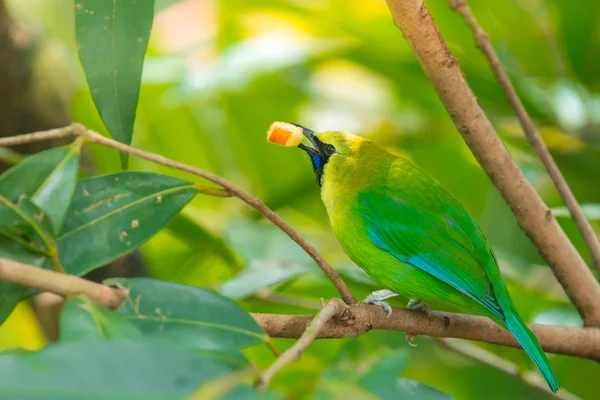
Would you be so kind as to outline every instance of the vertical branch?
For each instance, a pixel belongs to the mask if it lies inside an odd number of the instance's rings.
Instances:
[[[585,217],[574,195],[555,162],[523,105],[490,42],[487,34],[478,23],[471,11],[466,0],[449,0],[450,6],[462,16],[467,24],[473,32],[477,45],[487,58],[494,72],[517,116],[526,137],[540,159],[571,214],[591,253],[596,266],[600,271],[600,242],[596,236],[589,222]]]
[[[482,167],[488,174],[515,216],[519,225],[532,240],[540,253],[548,263],[568,296],[579,311],[586,325],[600,325],[600,286],[583,260],[553,217],[551,212],[525,177],[497,135],[467,83],[457,61],[451,54],[428,10],[421,0],[386,0],[394,20],[414,52],[462,136]]]

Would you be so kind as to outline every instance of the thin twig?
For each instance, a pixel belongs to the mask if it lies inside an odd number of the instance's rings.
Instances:
[[[319,333],[328,321],[336,317],[341,317],[348,309],[347,305],[338,299],[333,298],[329,301],[314,318],[306,328],[304,332],[297,342],[280,356],[276,360],[262,375],[258,383],[258,388],[263,390],[267,388],[275,374],[276,374],[283,368],[299,358],[301,355],[316,338]]]
[[[382,307],[362,303],[356,303],[349,306],[348,320],[337,318],[329,321],[317,334],[317,338],[340,338],[360,336],[374,330],[392,330],[436,337],[451,337],[516,347],[520,347],[512,335],[488,318],[479,316],[442,312],[433,312],[429,318],[423,313],[400,308],[393,308],[393,314],[388,318]],[[122,289],[114,288],[79,277],[47,270],[13,261],[0,258],[0,281],[5,281],[57,294],[64,297],[76,294],[83,294],[104,306],[113,309],[119,306],[127,295]],[[558,354],[563,354],[600,361],[600,329],[528,324],[545,351]],[[300,338],[313,319],[312,315],[254,314],[250,314],[269,336],[283,338]]]
[[[529,236],[540,253],[548,263],[565,292],[578,310],[586,326],[600,326],[600,285],[595,279],[591,271],[559,225],[533,186],[526,178],[498,136],[465,79],[457,60],[451,54],[423,0],[386,0],[395,22],[415,54],[463,138],[510,208],[522,230]]]
[[[289,225],[259,199],[250,195],[232,183],[214,174],[174,160],[152,153],[137,149],[111,139],[107,138],[96,132],[89,130],[82,125],[74,122],[72,125],[62,128],[5,138],[0,138],[0,147],[5,146],[52,139],[60,137],[79,136],[87,137],[90,142],[97,143],[162,165],[181,170],[208,180],[219,185],[231,195],[240,199],[257,210],[285,233],[303,249],[306,253],[310,255],[332,282],[340,294],[345,303],[352,304],[356,302],[349,289],[337,273],[318,252],[314,247],[303,238]]]
[[[516,377],[527,385],[547,394],[551,395],[558,399],[567,400],[580,400],[579,397],[562,388],[558,393],[554,394],[539,374],[535,372],[522,370],[518,365],[480,347],[457,339],[439,338],[438,341],[445,347],[455,352],[472,359],[488,365],[494,368]]]
[[[27,143],[36,142],[61,138],[73,137],[79,135],[74,130],[74,125],[70,125],[70,126],[43,131],[36,132],[14,136],[8,137],[0,138],[0,147],[5,147],[19,145]]]
[[[590,251],[596,266],[600,271],[600,241],[595,234],[591,225],[585,216],[577,200],[545,144],[540,134],[528,114],[492,46],[487,33],[481,27],[472,13],[466,0],[449,0],[451,8],[461,14],[467,24],[472,31],[477,45],[487,58],[495,74],[515,112],[526,137],[540,159],[571,214]]]

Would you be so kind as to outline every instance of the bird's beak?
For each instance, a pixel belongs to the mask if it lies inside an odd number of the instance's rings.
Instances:
[[[321,143],[317,138],[315,134],[312,130],[298,124],[290,123],[302,129],[303,135],[312,143],[313,147],[308,146],[302,143],[299,144],[298,147],[310,154],[316,154],[320,155],[321,153],[320,149]]]

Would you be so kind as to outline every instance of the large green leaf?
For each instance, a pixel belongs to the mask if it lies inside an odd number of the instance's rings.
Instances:
[[[59,257],[68,273],[82,275],[134,250],[164,227],[175,214],[194,197],[197,191],[194,185],[176,178],[148,172],[124,172],[115,174],[99,176],[79,181],[61,233],[58,239]]]
[[[121,142],[128,144],[131,142],[139,93],[143,62],[153,21],[154,7],[154,0],[77,0],[75,4],[76,37],[79,56],[85,72],[95,104],[104,123],[114,138]],[[126,168],[128,158],[122,153],[122,164]]]
[[[32,202],[45,212],[51,219],[54,229],[54,233],[58,234],[62,225],[75,188],[78,173],[81,142],[77,142],[72,145],[44,151],[28,157],[23,161],[12,167],[0,176],[0,194],[15,204],[24,198],[30,198]]]
[[[53,345],[38,353],[27,353],[7,354],[0,356],[0,374],[4,383],[0,386],[0,398],[16,400],[32,400],[36,399],[55,400],[83,399],[94,400],[114,399],[141,400],[151,399],[155,400],[180,399],[190,395],[203,385],[225,377],[233,372],[240,376],[240,369],[248,365],[228,361],[217,356],[184,351],[164,344],[136,340],[103,341],[89,340]]]
[[[130,291],[128,300],[116,311],[125,316],[147,335],[191,348],[214,350],[234,350],[268,341],[269,338],[256,323],[252,317],[229,299],[205,289],[179,284],[143,278],[137,279],[111,279],[104,282],[108,284],[120,284]]]
[[[60,339],[62,342],[67,341],[77,341],[99,339],[138,339],[142,337],[141,331],[122,316],[105,308],[100,306],[83,295],[69,298],[63,307],[60,319]]]

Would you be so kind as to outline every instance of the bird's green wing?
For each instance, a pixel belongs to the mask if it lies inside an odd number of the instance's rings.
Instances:
[[[512,304],[509,294],[501,278],[494,253],[476,222],[453,196],[426,174],[399,158],[392,166],[385,185],[381,186],[373,185],[371,189],[358,194],[356,206],[363,217],[366,232],[375,245],[402,261],[426,272],[470,297],[482,305],[503,322],[532,359],[543,375],[554,393],[560,386],[537,339],[528,328]]]
[[[503,313],[497,301],[492,280],[495,271],[490,271],[489,264],[496,268],[493,252],[477,224],[457,200],[438,184],[422,172],[413,167],[402,166],[402,171],[392,171],[386,187],[359,193],[356,205],[364,220],[366,232],[375,245],[404,262],[422,270],[441,280],[480,303],[498,317],[504,320]]]

